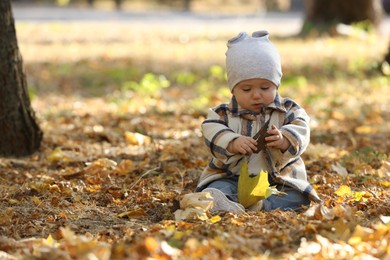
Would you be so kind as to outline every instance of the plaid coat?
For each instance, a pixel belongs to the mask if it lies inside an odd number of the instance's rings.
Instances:
[[[221,178],[240,174],[241,165],[245,156],[247,156],[249,175],[257,175],[262,169],[269,173],[271,185],[280,184],[289,186],[309,196],[309,198],[317,202],[321,201],[316,192],[308,181],[305,166],[301,156],[307,147],[310,141],[309,117],[303,108],[290,99],[281,97],[277,94],[274,102],[263,109],[260,114],[255,114],[250,111],[241,109],[233,96],[230,104],[222,104],[216,107],[209,109],[208,117],[202,124],[202,130],[206,144],[210,150],[212,158],[208,165],[201,174],[197,187],[197,191],[201,191],[211,182]],[[227,151],[227,147],[230,142],[241,135],[254,136],[265,123],[270,118],[269,128],[274,125],[282,131],[282,135],[290,141],[291,145],[283,154],[279,149],[267,148],[258,153],[254,153],[250,155],[232,154]]]

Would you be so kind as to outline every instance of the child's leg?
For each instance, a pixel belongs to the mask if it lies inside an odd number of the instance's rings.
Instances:
[[[285,210],[298,211],[302,210],[302,206],[309,205],[310,201],[307,196],[298,191],[294,190],[293,188],[287,187],[282,187],[278,186],[277,188],[282,191],[286,193],[285,195],[272,195],[263,201],[263,209],[266,211],[271,211],[277,209]]]
[[[235,201],[237,201],[237,188],[238,178],[226,178],[217,180],[209,184],[202,192],[209,192],[213,199],[213,207],[210,211],[226,211],[238,213],[242,213],[246,211],[243,206]]]
[[[219,190],[223,193],[224,193],[226,197],[235,202],[238,202],[238,176],[235,176],[231,178],[225,178],[214,181],[209,184],[206,188],[214,188]]]

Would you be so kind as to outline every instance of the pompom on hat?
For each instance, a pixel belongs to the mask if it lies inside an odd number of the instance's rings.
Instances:
[[[269,33],[266,31],[257,31],[250,36],[244,32],[239,33],[237,36],[229,40],[227,44],[228,49],[226,52],[226,65],[228,85],[231,91],[241,81],[250,79],[259,78],[267,79],[272,82],[278,87],[279,87],[281,81],[282,75],[280,56],[276,48],[269,39]]]

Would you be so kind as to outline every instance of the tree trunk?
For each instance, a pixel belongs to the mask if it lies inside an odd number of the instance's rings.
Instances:
[[[390,43],[389,41],[388,51],[385,57],[384,61],[388,63],[389,65],[390,63]]]
[[[387,53],[384,58],[381,65],[381,69],[380,67],[382,73],[386,76],[390,76],[390,40],[389,42],[388,49]]]
[[[0,0],[0,156],[23,156],[31,154],[39,149],[43,134],[36,122],[34,111],[32,110],[27,90],[26,77],[23,70],[23,64],[21,55],[18,47],[14,20],[12,12],[10,0]]]
[[[306,15],[304,24],[302,29],[302,33],[307,33],[312,30],[316,30],[319,32],[328,32],[333,29],[335,24],[342,23],[349,25],[358,22],[368,22],[367,25],[371,25],[375,28],[379,25],[382,18],[383,10],[381,0],[305,0],[305,9]]]
[[[186,11],[190,11],[191,9],[191,0],[183,0],[183,10]]]
[[[115,0],[115,6],[117,10],[121,10],[122,6],[122,0]]]

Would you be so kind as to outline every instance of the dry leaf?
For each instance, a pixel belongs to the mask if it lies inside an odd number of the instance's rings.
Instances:
[[[117,215],[118,217],[123,218],[142,218],[148,215],[145,210],[144,210],[140,208],[136,209],[123,212]]]
[[[335,157],[336,153],[337,152],[335,147],[321,143],[315,144],[310,143],[305,153],[308,157],[309,156],[314,159],[318,159],[326,157]]]
[[[181,209],[191,208],[198,208],[207,211],[211,209],[213,205],[213,200],[211,196],[208,192],[198,192],[196,193],[192,193],[184,195],[182,200],[180,201],[180,205]]]
[[[208,217],[206,211],[200,208],[187,208],[183,210],[180,209],[175,211],[174,216],[175,214],[175,219],[176,221],[180,221],[184,220],[191,219],[208,220]]]
[[[65,160],[68,159],[65,156],[65,155],[62,150],[61,147],[57,147],[47,156],[47,160],[51,162],[53,162]]]
[[[115,168],[117,165],[118,164],[114,161],[110,159],[106,158],[100,158],[92,162],[87,162],[86,165],[90,167],[88,168],[96,168]]]
[[[351,189],[350,187],[346,185],[343,185],[341,186],[334,192],[337,196],[342,197],[347,195],[351,195],[352,194]]]
[[[216,223],[220,221],[221,221],[221,217],[218,215],[216,215],[212,217],[208,220],[212,223]]]
[[[178,221],[189,219],[193,219],[208,220],[207,212],[212,208],[213,204],[213,200],[211,196],[208,192],[200,192],[196,193],[191,193],[184,195],[182,200],[180,202],[180,209],[175,211],[175,220]]]
[[[125,133],[125,138],[126,142],[130,145],[139,145],[150,144],[151,142],[151,138],[147,136],[143,135],[139,133],[135,133],[127,131]]]
[[[253,138],[254,139],[257,141],[257,149],[256,153],[258,153],[264,149],[266,148],[266,143],[265,138],[270,135],[267,133],[269,125],[270,119],[268,119],[258,132],[257,132]]]
[[[372,134],[377,132],[377,129],[371,126],[363,125],[355,128],[355,132],[358,134]]]
[[[315,204],[312,206],[308,208],[303,214],[308,217],[315,219],[319,219],[320,220],[325,219],[329,220],[334,218],[334,214],[333,214],[332,210],[331,210],[322,204]]]
[[[348,176],[348,172],[345,167],[341,166],[338,162],[336,164],[332,164],[331,167],[332,170],[339,174],[342,178],[346,178]]]
[[[124,160],[116,167],[115,172],[116,173],[119,175],[125,175],[133,171],[135,167],[134,162],[131,160]]]
[[[381,221],[386,225],[390,227],[390,216],[382,216],[384,215],[380,216]]]

